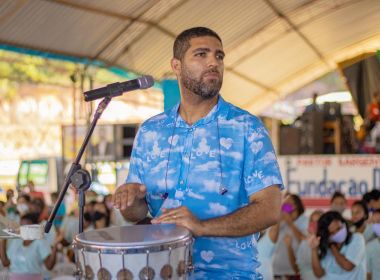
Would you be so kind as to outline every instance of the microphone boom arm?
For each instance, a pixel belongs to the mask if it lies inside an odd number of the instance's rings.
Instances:
[[[78,178],[78,176],[75,176],[77,172],[81,170],[80,162],[90,138],[101,115],[111,101],[112,96],[108,96],[103,99],[99,104],[94,115],[94,117],[91,123],[84,140],[76,157],[70,168],[70,169],[65,179],[58,198],[50,215],[44,229],[45,233],[49,233],[50,229],[53,224],[54,219],[59,208],[63,200],[69,186],[72,182],[73,178]],[[79,233],[83,232],[83,216],[84,196],[82,192],[86,190],[82,186],[76,186],[81,194],[80,202],[79,200],[80,212]],[[115,84],[111,84],[110,86]]]

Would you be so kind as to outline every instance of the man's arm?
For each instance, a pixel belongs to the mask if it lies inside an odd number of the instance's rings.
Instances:
[[[125,219],[131,222],[136,222],[141,220],[145,218],[148,212],[147,204],[145,198],[146,192],[146,188],[144,185],[135,183],[128,183],[122,185],[118,187],[113,197],[113,203],[115,208],[119,209],[121,213]]]
[[[173,223],[188,228],[195,236],[244,236],[261,231],[279,222],[280,218],[281,198],[280,188],[277,184],[266,188],[250,196],[250,202],[247,206],[243,207],[236,211],[227,215],[207,220],[199,221],[186,207],[182,207],[171,209],[165,209],[160,217],[152,220],[152,223]]]

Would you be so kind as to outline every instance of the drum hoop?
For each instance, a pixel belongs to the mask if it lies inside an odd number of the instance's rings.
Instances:
[[[186,247],[193,244],[194,239],[190,236],[181,240],[166,242],[160,244],[148,245],[143,245],[115,246],[99,245],[82,243],[76,240],[73,241],[73,248],[76,250],[84,249],[84,251],[89,252],[93,252],[105,254],[115,254],[116,251],[120,254],[136,254],[147,253],[147,251],[150,253],[167,251],[169,248],[174,249],[182,247]]]

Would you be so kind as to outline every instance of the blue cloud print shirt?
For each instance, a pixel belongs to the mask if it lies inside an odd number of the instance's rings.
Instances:
[[[189,126],[178,113],[179,103],[172,109],[153,117],[142,124],[136,137],[132,154],[127,182],[144,184],[147,188],[147,202],[152,217],[160,216],[162,208],[172,208],[186,205],[198,219],[205,220],[229,214],[248,204],[251,195],[271,185],[279,185],[282,189],[282,180],[273,147],[267,132],[260,120],[249,113],[228,103],[220,96],[217,104],[206,117]],[[195,239],[193,253],[194,272],[191,278],[196,279],[259,279],[260,275],[255,272],[259,264],[257,260],[256,235],[240,237],[201,237]],[[165,193],[169,193],[167,199],[163,199]]]

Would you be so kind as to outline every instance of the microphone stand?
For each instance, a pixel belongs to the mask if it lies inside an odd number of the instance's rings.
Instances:
[[[86,135],[81,147],[74,161],[71,166],[69,171],[66,177],[58,198],[50,215],[44,229],[45,233],[49,233],[50,230],[59,207],[62,202],[65,195],[70,184],[72,184],[77,190],[79,194],[79,199],[78,203],[79,209],[79,233],[83,233],[83,218],[85,202],[85,191],[90,187],[91,183],[91,178],[89,172],[81,167],[80,162],[92,134],[99,118],[110,102],[113,96],[107,96],[100,102],[97,108],[92,121]]]

